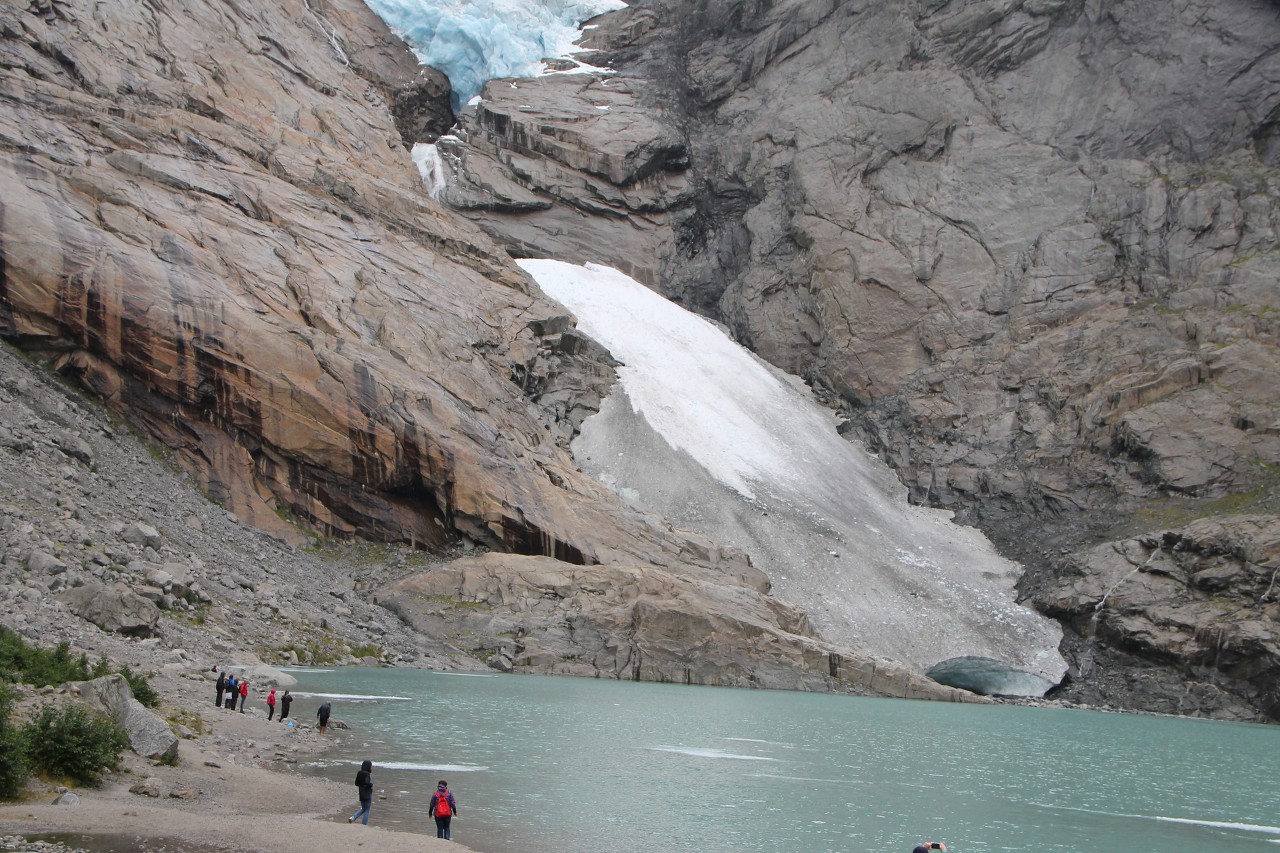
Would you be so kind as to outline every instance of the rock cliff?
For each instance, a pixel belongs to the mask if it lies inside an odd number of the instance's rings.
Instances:
[[[631,509],[572,462],[566,440],[614,380],[609,355],[573,330],[573,317],[545,297],[496,244],[426,194],[410,156],[408,144],[434,136],[449,113],[447,80],[417,67],[410,53],[362,3],[352,2],[128,4],[41,2],[0,6],[0,333],[95,394],[169,452],[199,490],[245,520],[296,544],[314,534],[398,542],[442,553],[454,545],[545,557],[556,566],[637,566],[671,576],[631,605],[634,613],[677,611],[677,584],[699,585],[719,662],[742,683],[785,683],[947,698],[956,695],[905,671],[861,662],[856,653],[820,643],[798,616],[770,608],[767,581],[744,554]],[[44,477],[30,509],[6,505],[6,597],[38,604],[41,624],[83,619],[103,633],[174,637],[218,596],[188,587],[158,561],[118,563],[90,549],[95,537],[59,523],[27,520],[31,507],[62,517]],[[636,649],[665,648],[660,667],[608,671],[660,678],[697,662],[678,619],[649,619]],[[229,578],[228,590],[249,589],[247,607],[272,624],[302,591],[262,590]],[[10,472],[32,461],[32,425],[13,423],[0,450]],[[158,559],[165,538],[152,527],[120,535]],[[760,598],[750,618],[714,612],[722,596]],[[786,635],[791,649],[772,657],[755,649],[759,633]],[[92,447],[67,423],[66,455],[92,460]],[[182,524],[158,498],[146,500],[158,524]],[[625,571],[602,568],[591,584],[622,584]],[[95,473],[74,471],[67,478],[97,485]],[[578,657],[571,642],[555,654]]]
[[[637,3],[592,30],[593,61],[620,73],[495,83],[441,146],[452,175],[438,205],[420,186],[406,144],[435,138],[449,118],[449,91],[358,1],[113,4],[34,0],[0,7],[0,333],[87,387],[173,452],[201,490],[252,523],[299,542],[297,527],[442,549],[460,541],[571,564],[617,567],[611,584],[643,567],[734,591],[767,586],[742,554],[633,510],[577,468],[565,445],[611,384],[611,361],[508,260],[507,253],[608,262],[728,327],[758,354],[805,380],[845,417],[845,428],[895,466],[916,500],[956,510],[1028,564],[1027,593],[1079,631],[1076,674],[1107,700],[1141,705],[1151,691],[1107,682],[1097,671],[1131,653],[1202,673],[1211,687],[1194,710],[1214,714],[1236,693],[1274,710],[1275,556],[1267,546],[1280,444],[1276,294],[1280,265],[1280,65],[1275,4],[1258,0],[1164,4],[1149,0],[948,0]],[[1170,541],[1185,542],[1174,568],[1114,578]],[[1228,505],[1235,512],[1214,536],[1187,525]],[[1188,521],[1162,526],[1142,513],[1175,503]],[[761,661],[746,628],[732,634],[740,661]],[[491,590],[532,584],[516,562],[499,563],[508,575]],[[601,610],[589,634],[608,648],[614,630]],[[1237,543],[1233,575],[1207,539]]]
[[[844,428],[892,463],[919,502],[948,508],[981,527],[1028,567],[1027,590],[1054,590],[1042,603],[1072,597],[1071,565],[1092,566],[1096,544],[1170,535],[1150,520],[1171,506],[1193,518],[1241,509],[1274,517],[1280,442],[1276,297],[1280,287],[1280,162],[1276,5],[1260,0],[1171,4],[1096,0],[840,3],[821,0],[652,2],[604,18],[582,44],[617,75],[491,84],[481,104],[462,113],[454,201],[513,252],[589,258],[618,266],[682,303],[727,324],[739,340],[775,364],[801,376],[847,419]],[[1274,650],[1249,643],[1250,667],[1206,667],[1202,648],[1133,642],[1133,634],[1075,618],[1081,648],[1126,668],[1133,652],[1168,665],[1172,682],[1191,669],[1215,684],[1254,696],[1275,662]],[[1249,590],[1240,609],[1202,608],[1193,635],[1276,634],[1275,590]],[[1138,705],[1152,692],[1112,681],[1105,694]],[[647,116],[631,133],[615,123],[617,112]],[[1249,570],[1266,576],[1276,565],[1268,555]],[[1191,583],[1174,596],[1206,593]],[[1214,566],[1184,566],[1191,576]]]

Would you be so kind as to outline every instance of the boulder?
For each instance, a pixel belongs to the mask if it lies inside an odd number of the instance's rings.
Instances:
[[[106,631],[137,637],[150,637],[155,635],[161,611],[153,602],[122,585],[108,586],[94,582],[60,592],[57,597],[69,606],[75,614]]]
[[[162,789],[163,781],[156,777],[148,777],[137,782],[129,788],[130,793],[155,798],[159,798],[162,793]]]
[[[133,522],[124,528],[120,535],[123,541],[145,548],[151,548],[158,551],[163,542],[160,532],[150,525],[142,522]]]
[[[244,670],[243,676],[247,678],[251,685],[284,688],[290,688],[296,686],[298,682],[293,676],[268,665],[255,665]]]
[[[159,760],[171,760],[177,755],[178,739],[167,722],[144,707],[134,698],[128,683],[123,676],[115,674],[88,681],[67,683],[66,688],[73,697],[93,710],[115,720],[127,733],[132,751],[144,757]]]
[[[43,574],[53,574],[66,571],[68,565],[63,561],[44,551],[36,549],[31,551],[26,560],[26,567],[30,572]]]

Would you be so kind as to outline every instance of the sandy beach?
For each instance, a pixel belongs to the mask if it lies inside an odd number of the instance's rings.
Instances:
[[[101,787],[72,789],[80,801],[72,805],[54,805],[61,789],[33,780],[24,799],[0,805],[0,836],[41,836],[51,833],[70,835],[62,842],[73,848],[200,853],[223,850],[310,853],[334,850],[359,850],[363,853],[402,853],[406,851],[467,851],[465,845],[435,839],[433,826],[423,826],[423,834],[384,830],[377,826],[378,796],[376,789],[371,825],[348,825],[345,818],[358,807],[354,787],[287,771],[297,762],[312,759],[353,733],[331,725],[323,738],[314,730],[314,718],[300,718],[294,728],[268,719],[260,697],[242,714],[213,707],[213,685],[199,673],[165,673],[152,679],[163,700],[156,712],[165,718],[178,714],[191,735],[180,742],[178,765],[168,767],[126,752],[118,771],[107,776]],[[155,796],[130,790],[148,778]],[[84,834],[95,836],[92,843],[75,837]],[[5,843],[0,849],[25,849]]]

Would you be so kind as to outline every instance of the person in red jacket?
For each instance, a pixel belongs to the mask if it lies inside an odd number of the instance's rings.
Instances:
[[[276,689],[272,686],[266,701],[268,706],[269,712],[268,720],[271,722],[274,716],[276,701]]]
[[[456,800],[448,789],[446,780],[440,780],[430,802],[430,814],[435,820],[437,831],[437,837],[447,840],[451,840],[450,826],[452,817],[457,814]]]
[[[249,689],[249,684],[247,679],[241,679],[239,686],[240,701],[239,708],[240,713],[244,713],[244,705],[248,695]]]

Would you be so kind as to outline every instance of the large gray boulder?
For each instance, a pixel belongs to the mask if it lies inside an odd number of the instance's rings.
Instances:
[[[276,668],[266,665],[256,665],[243,670],[243,675],[251,685],[258,687],[262,686],[287,688],[296,686],[298,682],[296,678]]]
[[[137,637],[150,637],[155,635],[161,610],[152,602],[121,584],[110,586],[98,583],[88,583],[59,593],[58,599],[67,604],[75,614],[106,631]]]
[[[73,697],[93,710],[118,722],[128,735],[131,749],[143,757],[160,760],[171,760],[177,753],[178,739],[167,722],[141,705],[134,697],[128,683],[123,676],[115,674],[88,681],[68,683],[65,687]]]

